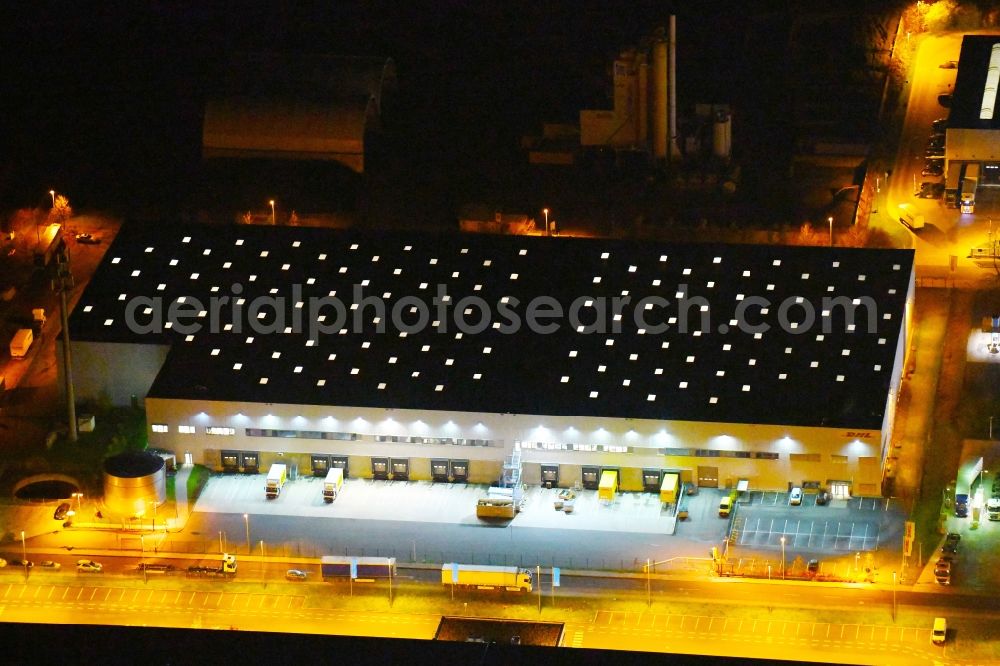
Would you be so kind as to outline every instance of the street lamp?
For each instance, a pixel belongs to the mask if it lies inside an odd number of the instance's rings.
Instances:
[[[53,190],[49,190],[49,193],[51,197],[52,201],[52,206],[54,209],[55,205],[55,191]]]
[[[22,565],[24,568],[24,573],[25,579],[27,582],[28,572],[28,563],[26,555],[26,550],[25,531],[22,530],[20,534],[21,534],[22,547]]]
[[[830,247],[833,247],[833,216],[828,217],[829,229],[829,239]]]
[[[260,541],[261,559],[261,571],[262,585],[266,588],[266,576],[264,542],[263,540]]]
[[[782,580],[786,579],[785,578],[785,543],[786,539],[783,535],[780,539],[782,550]]]
[[[271,208],[271,211],[272,225],[276,225],[275,218],[275,201],[272,199],[268,201]]]
[[[248,514],[244,512],[243,517],[245,522],[246,532],[246,538],[248,550],[248,555],[251,551],[250,540],[249,524],[248,519]]]
[[[895,622],[896,616],[896,589],[897,575],[896,571],[892,571],[893,581],[893,597],[892,616],[893,622]]]
[[[548,216],[549,216],[549,208],[543,208],[543,212],[545,219],[546,236],[550,236],[549,220]]]

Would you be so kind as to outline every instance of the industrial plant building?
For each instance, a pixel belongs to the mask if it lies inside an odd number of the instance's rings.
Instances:
[[[522,487],[526,484],[597,487],[602,471],[616,470],[622,491],[658,490],[663,473],[679,472],[683,481],[707,487],[828,488],[837,496],[880,493],[905,355],[914,290],[913,251],[705,244],[681,245],[599,239],[344,231],[303,227],[125,225],[77,304],[70,321],[78,396],[122,404],[145,400],[150,445],[184,460],[231,472],[262,472],[278,461],[303,474],[321,474],[340,466],[348,477],[466,482]]]

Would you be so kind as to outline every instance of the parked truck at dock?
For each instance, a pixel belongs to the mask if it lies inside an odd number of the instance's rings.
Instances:
[[[477,589],[504,589],[510,591],[532,592],[533,587],[533,573],[528,569],[515,567],[476,565],[466,565],[454,563],[442,564],[441,577],[442,584]]]
[[[321,560],[321,573],[324,579],[331,578],[346,578],[352,576],[352,564],[354,569],[354,579],[390,578],[396,575],[396,559],[384,557],[323,556]]]
[[[190,566],[187,570],[187,575],[191,577],[221,577],[230,578],[235,576],[237,569],[236,556],[229,554],[223,554],[223,559],[220,566]]]
[[[280,494],[281,490],[287,479],[286,472],[286,464],[275,463],[271,465],[265,483],[265,494],[267,499],[272,499],[277,498]]]
[[[332,503],[337,497],[343,486],[343,469],[339,468],[330,468],[323,483],[323,498],[326,503]]]

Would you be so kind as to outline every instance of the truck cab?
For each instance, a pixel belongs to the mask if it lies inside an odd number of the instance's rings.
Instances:
[[[991,521],[996,521],[1000,520],[1000,497],[991,497],[987,502],[986,509],[987,507],[988,519]]]

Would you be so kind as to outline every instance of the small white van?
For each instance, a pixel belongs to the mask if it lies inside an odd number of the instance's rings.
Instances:
[[[933,644],[940,645],[945,643],[947,635],[947,625],[946,618],[941,617],[937,617],[934,621],[933,627],[930,640]]]

